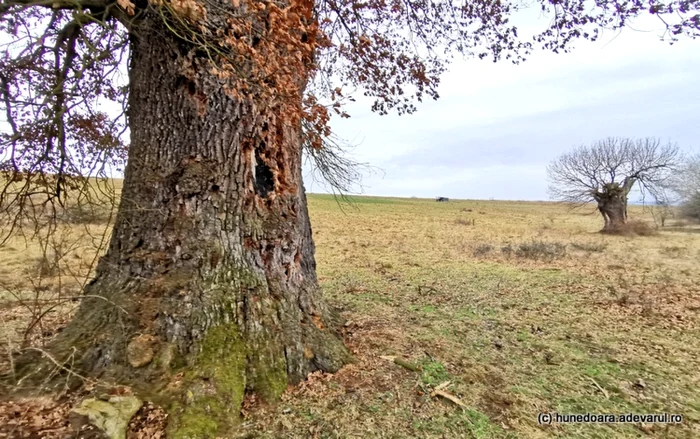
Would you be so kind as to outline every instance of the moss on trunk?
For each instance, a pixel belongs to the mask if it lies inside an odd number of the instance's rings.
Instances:
[[[183,381],[180,385],[185,397],[183,402],[174,402],[169,414],[173,419],[169,425],[169,436],[178,439],[190,439],[215,437],[225,432],[237,424],[246,386],[246,346],[241,337],[235,324],[225,324],[209,329],[201,342],[201,351],[193,360],[193,364],[182,369]]]
[[[181,438],[212,438],[234,428],[245,392],[254,392],[272,403],[289,384],[295,384],[315,370],[334,371],[350,360],[317,285],[313,243],[301,173],[301,126],[286,119],[279,109],[232,97],[196,51],[190,51],[167,30],[160,16],[151,10],[138,17],[131,40],[129,122],[132,139],[119,208],[107,254],[101,259],[76,316],[48,349],[65,368],[57,370],[53,362],[24,357],[27,371],[41,371],[34,376],[59,376],[67,369],[111,383],[133,386],[138,395],[170,409],[171,435]],[[196,91],[207,96],[205,108],[191,100],[191,94],[179,85],[184,74]],[[265,182],[257,179],[265,169]],[[7,381],[27,376],[23,372]]]

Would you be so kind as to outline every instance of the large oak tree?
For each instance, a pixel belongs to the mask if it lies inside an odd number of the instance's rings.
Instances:
[[[97,170],[125,162],[124,185],[109,247],[100,262],[74,319],[49,348],[52,357],[75,373],[131,385],[144,395],[158,394],[171,413],[171,432],[177,436],[212,437],[226,429],[237,414],[245,391],[273,401],[289,383],[296,383],[313,370],[334,371],[351,359],[334,329],[334,318],[320,296],[315,273],[314,249],[301,174],[302,151],[318,152],[329,146],[329,117],[343,112],[347,88],[358,87],[375,100],[372,109],[381,114],[414,112],[414,103],[426,97],[436,98],[439,77],[454,54],[520,62],[535,48],[565,52],[575,38],[596,39],[603,28],[619,29],[634,17],[652,14],[662,21],[670,39],[700,35],[700,1],[541,0],[534,6],[551,14],[553,20],[534,38],[522,38],[510,19],[522,4],[503,0],[1,0],[0,102],[6,121],[0,147],[5,186],[2,206],[16,218],[26,211],[25,201],[41,191],[47,201],[60,205]],[[18,358],[12,378],[26,382],[56,367],[26,354]],[[125,117],[110,118],[108,103],[124,103]],[[127,61],[128,79],[119,75]]]
[[[636,139],[608,137],[589,146],[579,146],[555,159],[547,168],[550,183],[549,192],[554,199],[578,205],[594,201],[604,220],[604,231],[616,231],[627,222],[627,210],[629,193],[636,187],[652,196],[657,201],[666,201],[665,188],[672,172],[678,163],[679,148],[673,143],[663,143],[660,139],[652,138]]]

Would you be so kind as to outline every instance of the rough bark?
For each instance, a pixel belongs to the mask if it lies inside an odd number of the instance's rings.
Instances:
[[[630,189],[627,184],[621,185],[613,183],[604,185],[602,189],[594,194],[594,198],[597,202],[598,209],[605,220],[604,231],[616,230],[627,222],[627,197]]]
[[[604,218],[605,222],[604,230],[614,229],[623,225],[627,222],[626,207],[625,203],[618,198],[604,200],[601,204],[599,201],[599,209]]]
[[[228,95],[219,80],[166,30],[158,15],[146,15],[131,43],[129,120],[132,140],[119,210],[108,251],[100,263],[74,320],[66,327],[49,351],[77,373],[133,386],[142,394],[163,403],[171,410],[171,437],[216,437],[235,424],[245,392],[254,392],[266,401],[275,400],[286,387],[316,370],[335,371],[350,359],[334,328],[334,320],[319,293],[315,271],[314,249],[301,174],[300,126],[291,125],[272,108],[263,108]],[[52,363],[44,363],[44,369],[29,365],[35,376],[45,376]]]

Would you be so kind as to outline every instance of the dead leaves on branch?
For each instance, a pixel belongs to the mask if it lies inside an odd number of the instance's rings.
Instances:
[[[311,136],[315,149],[322,147],[331,115],[348,116],[336,98],[338,87],[363,89],[366,96],[376,99],[371,108],[382,115],[394,110],[401,114],[416,111],[415,103],[428,97],[438,99],[439,78],[454,55],[522,61],[535,46],[508,21],[517,7],[509,2],[478,0],[468,2],[412,0],[408,2],[390,1],[284,0],[280,1],[232,0],[149,0],[151,12],[161,15],[170,31],[203,60],[208,60],[210,70],[226,83],[226,89],[236,98],[252,99],[288,117],[293,125],[304,119],[315,132]],[[534,39],[555,52],[566,47],[571,38],[593,39],[597,28],[622,26],[624,20],[641,14],[643,9],[615,6],[615,17],[609,18],[610,5],[602,1],[590,12],[577,1],[563,6],[558,3],[555,8],[567,7],[566,13],[558,13],[553,24]],[[129,27],[139,20],[123,17],[140,15],[148,9],[130,0],[116,0],[122,12],[113,16]],[[678,8],[675,4],[662,8],[655,2],[648,8],[655,15],[677,13],[692,15],[697,9],[697,0]],[[697,36],[697,19],[684,20],[683,29]],[[317,102],[310,106],[301,104],[305,93],[313,95]],[[104,29],[117,34],[105,18]],[[83,6],[77,0],[76,9]]]
[[[232,0],[228,7],[212,7],[208,3],[191,0],[151,0],[153,4],[167,12],[169,28],[192,44],[192,50],[209,57],[209,69],[222,81],[231,96],[238,99],[251,99],[262,106],[274,108],[294,125],[304,120],[309,142],[316,151],[324,147],[324,140],[330,136],[330,120],[332,113],[346,119],[350,115],[343,110],[344,103],[353,99],[342,94],[340,84],[319,87],[315,80],[332,73],[324,70],[322,63],[334,57],[349,61],[355,66],[345,71],[345,63],[334,63],[342,83],[356,84],[380,93],[384,104],[376,104],[373,109],[382,113],[412,98],[412,87],[419,101],[425,95],[438,98],[436,89],[439,73],[444,70],[436,64],[431,67],[426,58],[410,53],[413,49],[405,45],[406,41],[396,34],[393,23],[383,23],[387,18],[381,10],[387,5],[376,3],[361,6],[356,16],[342,16],[343,20],[355,20],[354,25],[367,30],[351,37],[351,44],[337,40],[332,20],[324,19],[324,4],[319,5],[309,0],[294,0],[287,2]],[[393,28],[387,36],[370,30],[376,26]],[[414,107],[406,103],[399,112],[412,112]],[[365,11],[369,14],[377,12],[378,16],[371,19],[364,16]]]
[[[313,2],[305,0],[294,0],[282,3],[268,1],[236,0],[229,4],[217,5],[191,0],[152,0],[165,21],[166,27],[185,42],[189,53],[182,58],[192,66],[186,68],[193,81],[202,67],[218,78],[229,95],[237,99],[252,101],[259,107],[273,108],[292,125],[298,124],[302,118],[312,121],[314,126],[326,124],[327,120],[318,106],[309,106],[302,104],[306,82],[314,73],[314,59],[319,26],[312,18]],[[319,127],[320,133],[325,131],[325,127]]]
[[[414,103],[427,97],[436,98],[439,78],[454,55],[522,61],[535,46],[529,38],[519,35],[517,27],[509,21],[519,6],[510,2],[476,0],[467,2],[414,0],[369,1],[305,0],[258,1],[253,0],[148,0],[167,21],[170,29],[181,39],[199,47],[231,84],[232,93],[272,98],[283,96],[295,105],[285,106],[284,111],[299,112],[300,90],[307,86],[306,81],[313,78],[315,82],[310,87],[318,100],[333,99],[333,91],[339,86],[362,88],[367,96],[376,98],[372,110],[385,114],[393,110],[408,114],[416,109]],[[675,20],[663,21],[675,38],[679,34],[698,37],[698,0],[662,4],[654,1],[642,9],[633,2],[600,1],[595,8],[586,8],[581,0],[567,3],[542,1],[543,10],[555,9],[555,20],[534,38],[547,50],[568,50],[569,41],[576,38],[595,39],[600,28],[621,28],[630,19],[645,13],[661,16],[677,16]],[[117,5],[129,16],[136,15],[137,5],[131,0],[117,0]],[[91,7],[75,0],[75,9]],[[345,113],[335,106],[332,111],[344,117]],[[70,5],[61,3],[62,10]],[[117,19],[129,25],[129,20]],[[16,1],[17,6],[28,4]]]
[[[136,7],[134,3],[129,0],[117,0],[117,4],[123,9],[127,12],[128,15],[133,16],[135,13],[135,9]]]

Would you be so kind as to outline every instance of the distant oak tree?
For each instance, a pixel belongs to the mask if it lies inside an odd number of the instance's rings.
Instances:
[[[378,113],[411,113],[423,98],[437,98],[439,78],[454,55],[520,62],[535,48],[566,52],[575,38],[595,40],[603,29],[620,29],[637,16],[658,16],[670,41],[700,35],[700,1],[540,0],[533,6],[552,16],[540,34],[523,38],[510,18],[523,4],[503,0],[0,0],[0,108],[5,119],[0,140],[0,168],[3,172],[2,209],[12,217],[8,234],[26,223],[28,210],[61,208],[68,199],[79,197],[89,176],[103,176],[125,164],[123,188],[109,246],[98,267],[73,320],[46,349],[61,371],[128,385],[144,395],[154,395],[169,410],[170,434],[175,437],[216,437],[235,424],[245,392],[273,402],[290,383],[296,383],[313,371],[335,371],[352,359],[336,331],[336,319],[320,295],[315,270],[314,248],[301,172],[304,151],[326,164],[335,156],[319,152],[332,147],[330,116],[348,117],[343,105],[352,99],[347,90],[357,88],[373,99],[372,109]],[[2,378],[5,384],[21,382],[23,386],[55,369],[54,363],[24,352],[15,359],[15,370]],[[26,201],[36,202],[42,195],[44,201],[27,210]],[[109,106],[124,109],[113,118]]]
[[[548,166],[547,171],[550,183],[549,190],[550,196],[554,199],[575,204],[597,203],[597,207],[604,219],[604,230],[614,230],[627,222],[627,212],[628,196],[635,186],[644,192],[648,193],[657,201],[666,201],[664,189],[672,170],[678,162],[678,147],[672,143],[663,143],[656,138],[635,139],[610,137],[588,146],[580,146],[560,156]]]

